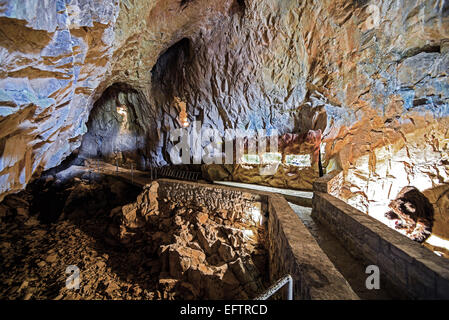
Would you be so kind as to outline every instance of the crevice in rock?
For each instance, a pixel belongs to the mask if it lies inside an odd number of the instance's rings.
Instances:
[[[29,54],[38,53],[49,44],[53,33],[50,33],[43,30],[35,30],[27,26],[25,21],[10,18],[0,17],[0,46],[8,50],[8,52],[13,52],[17,51]]]
[[[241,13],[239,14],[242,16],[244,16],[246,9],[246,5],[245,0],[235,0],[235,1],[231,7],[231,11],[230,9],[231,14]]]
[[[404,52],[402,56],[402,60],[413,57],[421,53],[441,53],[441,46],[439,45],[425,45],[425,46],[417,48],[413,48],[408,50]]]

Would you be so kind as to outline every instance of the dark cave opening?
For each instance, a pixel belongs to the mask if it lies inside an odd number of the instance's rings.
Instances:
[[[156,63],[151,70],[152,80],[152,90],[156,98],[161,96],[161,92],[166,97],[174,97],[177,93],[177,88],[184,88],[183,83],[185,66],[188,65],[193,55],[191,41],[187,38],[183,38],[177,42],[160,55]]]

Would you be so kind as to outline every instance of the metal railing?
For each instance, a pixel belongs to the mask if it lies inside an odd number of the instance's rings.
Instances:
[[[278,280],[263,293],[255,298],[255,300],[266,300],[272,296],[274,294],[286,284],[288,284],[288,287],[287,300],[293,300],[293,281],[292,276],[288,274]]]
[[[171,178],[190,181],[198,181],[202,176],[201,172],[193,171],[186,171],[168,167],[150,167],[146,169],[147,176],[150,180],[154,180],[160,178]],[[89,162],[88,167],[89,175],[94,172],[100,173],[102,171],[99,159],[93,159],[92,163]],[[131,177],[131,182],[134,183],[134,177],[135,173],[138,175],[137,169],[134,163],[132,161],[129,166]],[[118,161],[116,158],[115,163],[115,174],[119,176],[121,166],[120,166]]]
[[[151,173],[152,177],[154,172],[155,179],[160,177],[163,178],[165,177],[168,178],[171,178],[183,180],[196,181],[200,179],[201,177],[201,172],[186,171],[175,169],[168,167],[164,167],[160,168],[155,168],[153,173],[153,169],[152,168]]]

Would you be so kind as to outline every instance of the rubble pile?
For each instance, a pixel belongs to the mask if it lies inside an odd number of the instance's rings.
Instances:
[[[154,257],[150,272],[159,278],[159,287],[169,292],[175,292],[175,296],[184,299],[245,299],[252,298],[264,290],[263,275],[267,266],[266,259],[266,252],[263,241],[265,236],[264,227],[257,228],[246,223],[242,217],[231,211],[208,212],[205,207],[193,207],[176,199],[166,198],[158,200],[157,192],[158,186],[157,182],[152,182],[138,198],[136,202],[113,210],[112,214],[115,222],[109,226],[109,233],[123,245],[132,247],[137,244],[145,245],[147,253]]]
[[[56,190],[52,179],[42,182],[35,192],[32,185],[21,193],[7,196],[0,206],[0,255],[2,262],[0,276],[0,298],[15,299],[250,299],[263,291],[267,264],[263,240],[265,236],[263,229],[249,228],[241,218],[229,211],[208,212],[203,208],[188,207],[174,199],[158,199],[156,182],[147,186],[140,195],[129,185],[111,178],[99,181],[74,178]],[[71,275],[67,270],[71,265],[79,269],[79,289],[67,287],[66,283]],[[62,204],[51,204],[56,193]],[[45,198],[48,206],[42,205]],[[51,213],[51,218],[45,215]]]

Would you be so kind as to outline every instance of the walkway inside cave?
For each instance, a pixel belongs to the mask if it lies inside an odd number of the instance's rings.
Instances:
[[[307,207],[300,206],[289,202],[291,207],[311,233],[321,248],[335,266],[348,282],[354,291],[361,299],[374,300],[399,299],[396,295],[388,290],[383,288],[382,284],[380,290],[368,290],[365,285],[365,282],[368,275],[365,273],[366,265],[350,254],[339,240],[324,226],[313,219],[311,215],[312,209]]]
[[[366,267],[363,262],[352,256],[339,240],[324,226],[315,221],[311,216],[313,192],[272,187],[252,184],[227,181],[215,181],[212,183],[243,189],[254,190],[279,194],[285,197],[292,209],[298,216],[308,229],[319,245],[335,266],[348,282],[356,294],[362,299],[375,300],[397,299],[400,297],[390,290],[383,288],[381,279],[381,288],[378,290],[368,290],[365,285],[367,274],[365,273]],[[138,187],[142,187],[152,181],[150,173],[129,168],[117,167],[105,162],[97,160],[87,160],[82,170],[97,174],[113,176]]]
[[[367,274],[365,273],[366,267],[361,261],[352,256],[339,240],[324,226],[313,219],[311,215],[312,212],[311,203],[314,192],[278,188],[251,184],[223,181],[215,181],[214,183],[240,188],[276,193],[284,196],[293,210],[308,229],[319,245],[335,266],[348,282],[354,291],[361,299],[374,300],[398,299],[399,296],[387,289],[383,288],[381,280],[381,288],[378,290],[368,290],[365,285]]]

